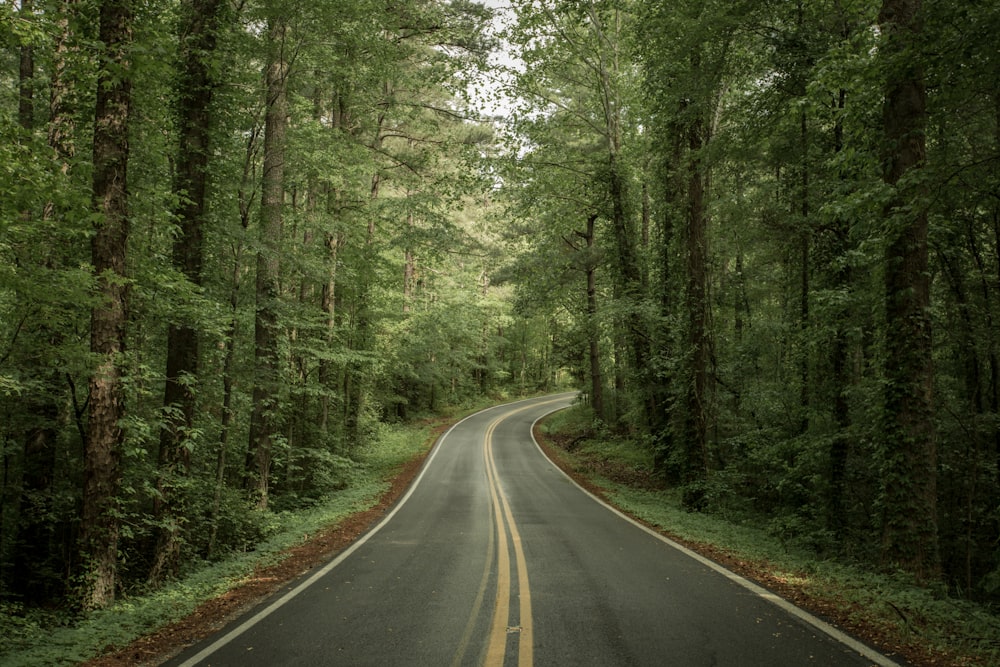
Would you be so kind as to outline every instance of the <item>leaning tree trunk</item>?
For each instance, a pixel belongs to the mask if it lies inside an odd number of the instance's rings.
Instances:
[[[881,51],[887,68],[886,93],[883,111],[885,150],[884,181],[895,189],[895,195],[885,212],[891,234],[885,256],[886,338],[885,365],[885,448],[883,466],[884,513],[882,519],[882,557],[885,563],[901,567],[923,581],[935,578],[940,571],[936,511],[936,440],[934,431],[932,393],[933,379],[928,261],[928,215],[919,200],[924,186],[914,182],[915,171],[922,167],[926,158],[926,91],[920,61],[913,49],[920,32],[920,0],[884,0],[878,20],[885,38]]]
[[[124,437],[121,422],[125,415],[122,358],[125,345],[127,314],[126,248],[129,229],[126,178],[129,151],[128,130],[131,95],[129,50],[132,33],[132,0],[104,0],[100,10],[100,37],[105,65],[98,74],[93,150],[93,208],[96,228],[92,241],[92,254],[98,301],[92,309],[90,349],[98,364],[89,382],[89,420],[84,461],[84,489],[79,541],[83,562],[82,604],[88,608],[101,608],[113,602],[115,595],[119,527],[117,500],[120,478],[120,458]]]

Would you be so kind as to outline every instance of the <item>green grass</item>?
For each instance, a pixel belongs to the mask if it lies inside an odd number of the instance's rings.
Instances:
[[[610,468],[619,473],[623,468],[634,467],[641,473],[630,477],[642,479],[652,465],[647,449],[639,442],[596,437],[579,441],[567,457],[573,466],[606,491],[610,502],[627,513],[685,542],[711,545],[737,559],[755,563],[783,581],[795,586],[828,609],[832,605],[846,612],[853,623],[874,629],[901,642],[928,648],[942,657],[936,664],[969,665],[1000,665],[1000,618],[979,604],[946,596],[942,590],[919,587],[905,576],[880,573],[857,565],[822,558],[768,530],[768,526],[733,522],[714,514],[685,511],[679,491],[638,489],[594,472]],[[588,428],[584,411],[574,409],[555,415],[543,424],[543,432],[577,439]]]
[[[761,563],[775,575],[794,584],[814,598],[850,611],[854,621],[949,655],[968,664],[1000,664],[1000,620],[986,608],[971,602],[947,597],[937,590],[916,586],[906,576],[877,573],[857,566],[817,558],[814,554],[788,548],[787,544],[761,528],[736,525],[706,514],[688,512],[682,509],[678,495],[630,489],[606,480],[601,480],[612,502],[627,512],[686,541],[710,544],[721,548],[737,558]]]
[[[354,453],[347,486],[308,509],[264,512],[259,518],[259,528],[266,537],[247,552],[232,554],[221,561],[191,568],[190,574],[155,591],[121,597],[108,609],[71,616],[63,610],[28,609],[18,604],[0,603],[0,664],[4,667],[71,665],[86,661],[109,650],[126,646],[133,641],[188,616],[202,603],[225,593],[251,577],[255,570],[281,561],[289,548],[299,545],[309,536],[375,504],[400,468],[426,447],[434,425],[457,420],[466,415],[504,400],[515,400],[513,396],[497,395],[450,407],[442,406],[435,415],[413,425],[380,425],[376,435],[365,449]]]
[[[221,562],[203,565],[191,574],[152,593],[120,600],[110,608],[68,619],[56,612],[29,611],[14,605],[0,606],[0,665],[7,667],[66,665],[82,662],[102,653],[107,647],[122,647],[139,637],[186,617],[203,602],[223,594],[251,576],[255,569],[281,561],[286,550],[299,544],[310,535],[355,513],[370,508],[388,487],[395,472],[424,448],[431,432],[431,426],[385,426],[372,445],[356,455],[359,463],[352,475],[350,487],[333,494],[323,502],[307,510],[266,514],[262,519],[268,526],[268,537],[250,552],[234,555]]]

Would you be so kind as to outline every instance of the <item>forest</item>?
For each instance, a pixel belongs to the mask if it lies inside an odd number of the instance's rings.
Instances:
[[[992,604],[1000,589],[1000,103],[1000,2],[923,3],[919,0],[515,0],[486,3],[439,0],[11,0],[0,4],[0,601],[4,614],[35,607],[96,610],[256,544],[281,513],[306,508],[346,488],[358,459],[386,424],[406,423],[451,405],[577,386],[599,437],[640,442],[661,484],[680,490],[688,510],[755,521],[827,558],[905,574],[921,585]]]

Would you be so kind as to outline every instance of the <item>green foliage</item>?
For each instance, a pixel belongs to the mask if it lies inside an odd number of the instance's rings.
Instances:
[[[983,47],[998,21],[995,4],[924,7],[920,42],[906,46],[905,59],[924,74],[928,95],[927,161],[896,186],[883,179],[885,90],[901,72],[877,26],[880,3],[831,1],[812,3],[514,3],[515,22],[504,33],[527,66],[511,71],[509,95],[519,100],[503,126],[508,150],[497,159],[500,195],[508,201],[501,224],[510,259],[502,274],[517,290],[517,314],[550,329],[553,353],[582,387],[606,393],[605,424],[651,455],[656,471],[675,483],[685,504],[739,520],[762,521],[786,544],[881,569],[883,528],[908,514],[887,504],[899,483],[927,483],[930,471],[916,475],[893,450],[894,434],[886,430],[888,355],[899,334],[889,327],[886,296],[887,248],[916,211],[927,210],[932,301],[937,509],[945,582],[962,595],[995,600],[998,420],[997,329],[1000,313],[997,273],[997,58]],[[616,236],[610,173],[624,174],[626,224]],[[622,282],[628,242],[638,246],[641,290]],[[694,196],[703,197],[706,242],[691,245]],[[619,136],[621,172],[606,158]],[[629,340],[649,345],[642,369],[628,367],[645,352]],[[586,238],[586,222],[591,215],[598,224],[591,244]],[[886,214],[901,192],[913,201]],[[585,286],[589,270],[597,279],[589,298]],[[694,291],[704,279],[706,305]],[[703,330],[694,317],[705,306]],[[694,264],[706,252],[704,273]]]
[[[400,466],[427,450],[429,427],[382,427],[376,439],[357,461],[341,462],[352,470],[349,481],[317,501],[309,509],[297,508],[295,512],[274,509],[262,512],[246,512],[242,502],[234,497],[222,515],[229,521],[245,514],[239,535],[231,535],[224,542],[236,546],[242,539],[242,547],[233,549],[214,563],[192,562],[186,569],[185,576],[157,590],[129,596],[111,608],[69,619],[64,612],[49,612],[15,603],[5,603],[0,609],[0,628],[5,638],[0,660],[4,665],[50,665],[79,663],[111,646],[122,646],[139,636],[150,633],[189,614],[203,601],[222,594],[250,576],[256,568],[280,561],[284,551],[300,543],[310,535],[374,504]]]
[[[755,567],[795,587],[825,608],[835,607],[851,615],[854,622],[941,652],[955,659],[972,658],[988,664],[1000,657],[1000,622],[990,608],[964,600],[942,595],[940,590],[916,586],[912,578],[900,573],[875,573],[855,562],[843,562],[821,555],[830,545],[817,543],[815,534],[805,540],[801,531],[812,523],[785,512],[766,512],[751,500],[740,498],[742,481],[727,477],[725,470],[709,478],[705,490],[711,512],[694,512],[684,504],[682,490],[651,488],[636,481],[646,479],[639,473],[649,468],[632,442],[606,436],[589,439],[570,454],[578,470],[586,471],[593,481],[608,492],[611,502],[622,510],[684,542],[710,546],[739,561],[755,563]],[[586,411],[579,408],[558,413],[542,422],[542,430],[569,438],[587,431]],[[773,479],[789,478],[788,473],[772,472]]]
[[[126,399],[117,515],[121,526],[117,591],[130,596],[189,572],[202,563],[253,550],[275,532],[277,512],[309,511],[359,487],[374,490],[369,471],[381,465],[384,427],[495,395],[543,385],[556,375],[545,359],[533,359],[514,376],[515,356],[504,333],[514,324],[511,288],[490,283],[502,249],[481,220],[495,214],[481,157],[493,131],[468,119],[462,70],[483,65],[490,11],[474,3],[411,2],[396,6],[336,0],[299,6],[276,3],[221,3],[219,29],[191,52],[196,13],[209,5],[169,4],[136,8],[131,86],[127,345],[122,359]],[[90,147],[97,66],[92,57],[97,5],[83,7],[66,24],[50,5],[24,18],[5,4],[1,21],[12,26],[0,66],[5,84],[0,101],[0,428],[6,471],[0,491],[0,599],[22,602],[29,618],[36,606],[72,605],[68,574],[74,571],[88,408],[90,311],[97,306],[89,245],[92,232]],[[267,54],[262,22],[277,11],[288,21],[289,105],[282,239],[266,249],[259,241],[264,111],[262,64]],[[279,265],[275,291],[278,363],[266,412],[273,425],[269,488],[275,514],[251,511],[246,489],[259,473],[247,451],[254,392],[256,254]],[[205,124],[206,198],[195,232],[180,212],[196,195],[176,188],[182,132],[186,122]],[[18,113],[18,48],[33,46],[34,127],[23,126]],[[188,332],[197,363],[167,385],[164,368],[178,348],[177,329]],[[206,68],[206,90],[179,90],[190,57]],[[182,118],[189,96],[212,93],[200,118]],[[165,385],[184,387],[185,403],[164,404]],[[528,330],[517,344],[533,349],[543,332]],[[179,258],[197,244],[199,271]]]
[[[386,428],[490,395],[506,396],[574,383],[602,402],[600,415],[582,417],[581,433],[622,435],[613,457],[680,486],[672,492],[690,508],[765,525],[785,546],[876,567],[888,482],[908,476],[885,453],[886,350],[885,250],[904,217],[885,213],[899,191],[883,181],[882,99],[895,64],[884,61],[877,1],[842,0],[807,3],[687,2],[514,2],[510,22],[490,31],[490,10],[469,2],[225,3],[214,52],[203,54],[216,86],[207,113],[210,158],[197,280],[174,260],[184,229],[177,212],[190,193],[177,192],[182,5],[143,5],[136,14],[129,176],[131,233],[127,257],[126,442],[122,455],[120,591],[145,590],[164,535],[179,527],[165,580],[259,544],[273,533],[275,513],[250,512],[246,489],[260,471],[248,453],[255,375],[256,256],[274,262],[278,366],[265,410],[273,427],[269,488],[275,512],[310,511],[365,480]],[[0,598],[31,619],[36,606],[68,604],[89,406],[91,310],[98,306],[91,266],[91,149],[96,88],[96,4],[84,7],[66,24],[48,4],[28,17],[3,4],[0,104],[0,440],[6,473],[0,491]],[[928,85],[927,163],[904,183],[929,221],[938,500],[944,583],[965,596],[996,600],[998,520],[998,285],[997,57],[991,41],[1000,24],[996,3],[924,4],[924,40],[910,52]],[[289,104],[281,239],[265,248],[259,241],[264,113],[264,20],[277,12],[288,20]],[[491,92],[512,101],[508,114],[491,124],[472,122],[468,86],[487,69],[487,47],[506,40],[522,59]],[[170,326],[187,328],[197,340],[197,370],[177,379],[191,399],[187,407],[164,402]],[[34,56],[32,117],[19,114],[19,54],[29,44]],[[608,464],[598,440],[582,439],[580,454]],[[176,427],[178,446],[162,446]]]

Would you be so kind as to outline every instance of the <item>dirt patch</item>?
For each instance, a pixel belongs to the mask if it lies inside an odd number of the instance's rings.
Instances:
[[[714,545],[686,540],[633,516],[634,520],[774,593],[898,661],[902,659],[914,667],[989,667],[988,663],[944,653],[921,643],[918,637],[901,635],[896,628],[883,626],[868,616],[860,605],[838,598],[827,590],[822,596],[810,591],[769,563],[743,560]],[[607,490],[594,482],[590,475],[596,473],[615,482],[647,489],[656,488],[656,482],[644,474],[619,470],[620,466],[609,466],[593,461],[586,461],[576,468],[565,451],[572,451],[574,443],[572,437],[546,434],[536,427],[534,436],[542,449],[553,462],[583,488],[611,505]]]
[[[258,569],[251,577],[226,593],[202,604],[190,616],[171,624],[150,635],[137,639],[126,647],[108,652],[83,664],[87,667],[130,667],[161,664],[192,644],[220,630],[229,622],[261,602],[280,588],[311,570],[328,562],[373,526],[387,513],[403,494],[419,472],[434,442],[450,425],[446,424],[435,427],[432,436],[420,454],[401,467],[392,480],[391,486],[370,509],[354,514],[316,534],[310,536],[301,544],[288,550],[285,557],[278,563]]]

